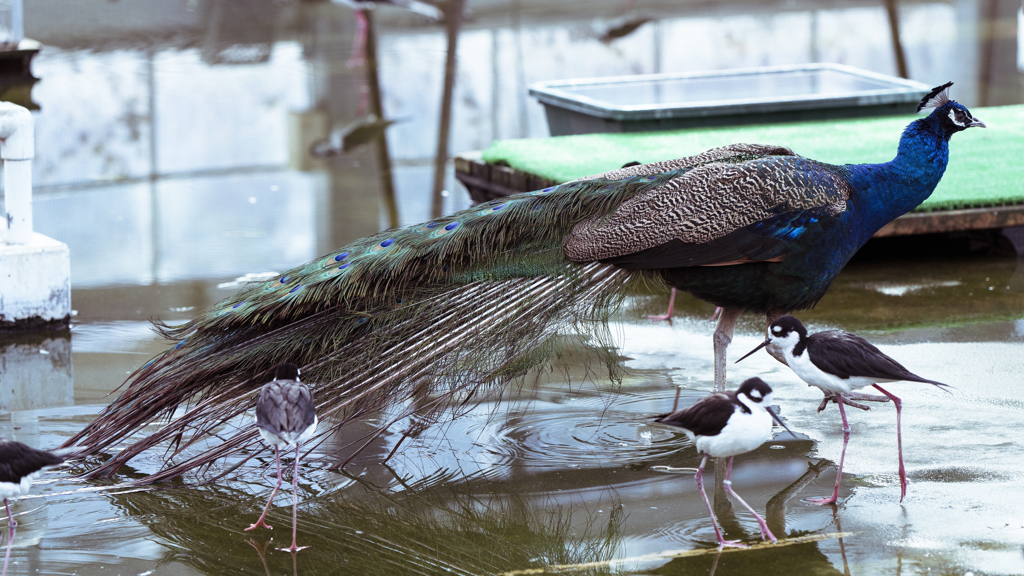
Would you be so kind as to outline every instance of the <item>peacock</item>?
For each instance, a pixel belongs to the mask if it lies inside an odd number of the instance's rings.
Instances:
[[[949,138],[956,132],[985,125],[948,96],[949,82],[925,95],[917,110],[932,109],[928,116],[912,121],[902,133],[895,159],[882,164],[832,165],[802,157],[782,145],[731,144],[688,157],[629,167],[485,203],[427,223],[372,234],[269,280],[251,283],[186,323],[174,327],[156,322],[158,334],[177,343],[129,375],[119,396],[68,445],[88,446],[82,454],[104,451],[127,439],[131,443],[89,472],[93,477],[108,475],[145,450],[158,445],[168,449],[164,467],[141,481],[167,480],[238,452],[262,450],[255,427],[240,427],[226,434],[224,426],[252,408],[263,377],[273,365],[294,361],[313,383],[322,425],[313,442],[356,419],[381,414],[376,434],[413,413],[421,423],[469,409],[483,393],[501,392],[523,374],[581,338],[596,351],[615,377],[617,363],[607,322],[628,295],[641,288],[677,288],[723,308],[714,336],[716,389],[725,389],[725,352],[742,311],[765,314],[769,322],[783,313],[813,307],[855,252],[880,228],[929,197],[947,166]],[[159,430],[146,427],[166,418]]]

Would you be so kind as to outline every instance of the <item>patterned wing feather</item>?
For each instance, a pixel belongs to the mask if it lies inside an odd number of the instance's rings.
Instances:
[[[607,260],[643,251],[676,240],[686,244],[706,244],[743,228],[771,218],[781,213],[814,210],[834,215],[844,211],[850,195],[850,185],[842,178],[842,169],[795,156],[770,156],[733,162],[711,162],[681,173],[659,186],[626,200],[610,217],[595,216],[580,223],[565,240],[564,248],[569,258],[575,261]]]

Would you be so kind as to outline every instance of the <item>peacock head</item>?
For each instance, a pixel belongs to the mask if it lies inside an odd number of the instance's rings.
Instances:
[[[974,117],[967,108],[948,97],[948,89],[954,82],[949,82],[930,91],[919,103],[917,111],[934,108],[928,119],[938,124],[944,132],[947,140],[953,134],[971,127],[978,127],[985,128],[986,126],[982,121]]]

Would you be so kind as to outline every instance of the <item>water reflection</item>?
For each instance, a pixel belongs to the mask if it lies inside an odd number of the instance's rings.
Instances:
[[[11,412],[14,420],[21,422],[21,435],[35,435],[28,423],[33,418],[21,419],[20,412],[72,405],[74,401],[73,374],[70,333],[66,330],[57,333],[38,333],[26,336],[0,338],[0,381],[2,385],[0,396],[0,412]]]
[[[176,550],[172,556],[204,573],[262,574],[268,571],[309,574],[332,573],[373,574],[477,574],[501,572],[511,566],[525,567],[592,562],[610,559],[621,545],[625,512],[615,496],[608,494],[601,511],[565,507],[554,503],[538,506],[511,494],[470,493],[443,487],[394,494],[374,492],[355,499],[343,491],[306,500],[299,511],[300,539],[311,547],[295,555],[273,550],[276,540],[265,549],[270,533],[247,534],[240,531],[255,500],[247,493],[223,487],[204,489],[187,488],[138,494],[118,503]],[[285,525],[291,519],[279,509],[271,512],[272,523]]]

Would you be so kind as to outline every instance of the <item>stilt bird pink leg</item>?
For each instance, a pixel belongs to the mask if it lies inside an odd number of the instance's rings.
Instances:
[[[873,386],[894,402],[897,414],[897,434],[899,461],[899,473],[901,488],[901,503],[905,496],[907,488],[907,481],[902,450],[901,419],[901,410],[902,404],[899,398],[875,384]]]
[[[838,499],[838,494],[845,455],[851,432],[845,412],[843,401],[837,401],[836,403],[839,408],[843,424],[843,429],[844,435],[843,446],[839,463],[834,491],[831,497],[825,498],[810,498],[806,499],[807,502],[820,505],[835,504]],[[837,400],[841,400],[842,394],[836,394]]]
[[[299,473],[299,446],[296,444],[295,457],[295,464],[293,476],[293,538],[292,545],[288,548],[283,548],[278,550],[284,551],[295,552],[307,548],[306,546],[302,547],[297,546],[296,538],[297,536],[297,510],[298,498],[297,494]]]
[[[663,315],[648,315],[649,319],[657,321],[664,321],[669,320],[673,317],[674,302],[676,295],[677,290],[673,287],[671,290],[667,313]]]
[[[279,448],[275,445],[275,458],[277,466],[277,484],[271,494],[260,518],[254,523],[245,529],[245,531],[249,531],[259,527],[263,527],[269,529],[273,529],[272,526],[265,523],[265,518],[268,512],[272,502],[275,496],[282,484],[282,473],[279,452]]]
[[[772,534],[767,525],[765,520],[737,494],[732,490],[730,477],[734,457],[730,456],[728,460],[727,469],[724,484],[724,488],[727,494],[735,499],[754,516],[759,524],[761,532],[762,540],[770,539],[773,543],[777,543],[777,538]]]
[[[736,547],[747,547],[737,540],[733,541],[728,541],[724,539],[721,531],[719,528],[713,512],[712,507],[704,489],[702,477],[708,458],[705,454],[695,476],[695,480],[706,506],[713,525],[720,548],[727,546]]]

